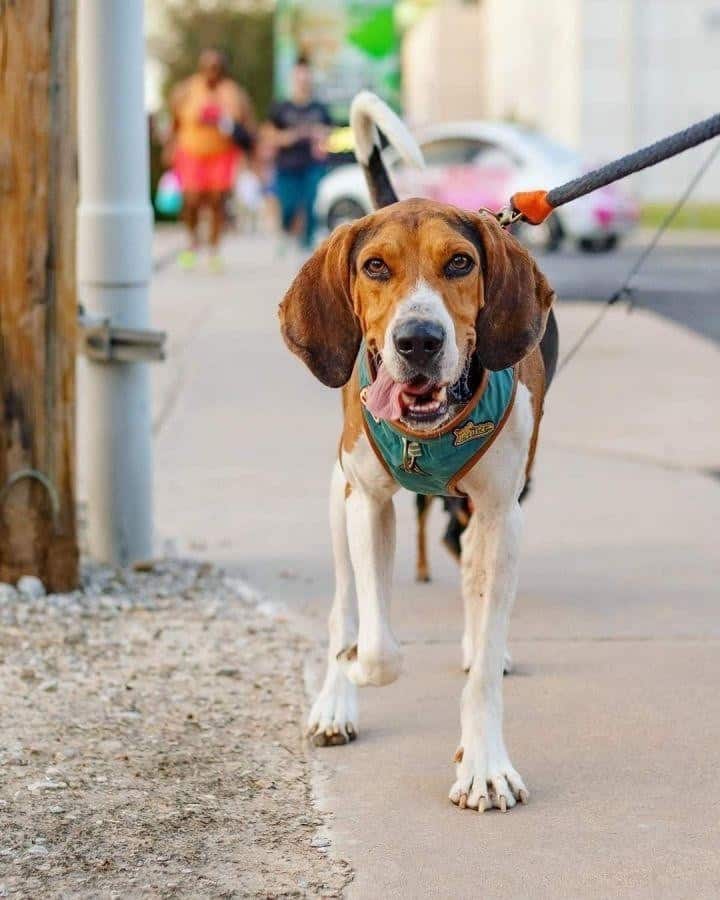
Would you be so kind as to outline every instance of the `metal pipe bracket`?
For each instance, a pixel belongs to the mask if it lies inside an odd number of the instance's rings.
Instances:
[[[137,329],[114,326],[109,318],[92,317],[81,310],[79,317],[79,352],[94,362],[116,363],[154,362],[166,360],[165,350],[166,332],[146,329]]]

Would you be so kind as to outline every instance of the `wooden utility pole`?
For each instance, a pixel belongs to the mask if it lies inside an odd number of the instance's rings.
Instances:
[[[13,582],[26,573],[40,577],[50,591],[75,588],[78,580],[78,555],[75,506],[75,366],[77,310],[75,276],[75,214],[77,198],[75,100],[75,0],[0,0],[0,581]]]

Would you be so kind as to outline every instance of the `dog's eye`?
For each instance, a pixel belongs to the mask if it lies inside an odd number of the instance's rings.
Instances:
[[[444,270],[447,277],[456,277],[468,274],[474,267],[474,260],[469,256],[462,253],[458,253],[453,256],[446,265]]]
[[[363,269],[368,276],[375,279],[382,280],[387,279],[390,275],[390,270],[386,263],[381,258],[370,258],[363,264]]]

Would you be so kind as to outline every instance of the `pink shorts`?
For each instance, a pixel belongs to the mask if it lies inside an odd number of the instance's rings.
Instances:
[[[230,191],[234,186],[239,155],[238,150],[234,148],[220,153],[207,156],[197,156],[178,147],[174,156],[174,168],[179,178],[182,191],[191,193],[224,192]]]

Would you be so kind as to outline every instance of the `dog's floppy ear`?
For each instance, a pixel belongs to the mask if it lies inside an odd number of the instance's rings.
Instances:
[[[351,290],[353,275],[351,271],[351,254],[357,233],[357,226],[353,223],[340,226],[332,234],[303,265],[286,294],[279,308],[282,335],[289,349],[303,360],[314,375],[327,386],[340,387],[349,380],[356,360],[362,335],[360,325],[353,309]]]
[[[482,213],[474,220],[481,246],[484,289],[476,323],[476,351],[483,366],[491,370],[499,370],[515,364],[528,354],[543,336],[548,316],[555,294],[528,251],[517,239],[502,228],[490,213]]]

